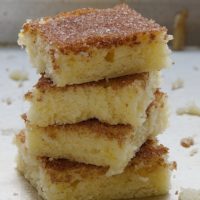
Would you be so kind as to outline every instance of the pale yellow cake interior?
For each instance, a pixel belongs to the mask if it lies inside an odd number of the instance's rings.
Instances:
[[[143,143],[150,137],[153,137],[163,132],[167,125],[168,111],[167,113],[166,97],[163,93],[157,92],[155,95],[155,99],[147,110],[147,118],[143,125],[136,129],[135,129],[129,125],[117,125],[113,126],[101,123],[96,120],[91,120],[71,125],[55,126],[51,126],[43,128],[26,123],[26,128],[27,146],[29,149],[30,154],[38,156],[45,156],[55,158],[65,158],[79,162],[101,166],[109,166],[109,170],[106,175],[110,175],[122,173],[124,169],[130,160],[135,154]]]
[[[63,160],[58,161],[45,158],[41,161],[30,155],[23,143],[18,140],[17,143],[19,149],[19,153],[17,161],[17,168],[25,177],[37,190],[42,197],[47,200],[83,200],[88,199],[95,200],[128,199],[136,197],[138,198],[166,194],[169,189],[169,166],[165,160],[166,158],[166,153],[162,153],[162,148],[158,147],[153,147],[153,152],[148,153],[147,150],[141,153],[140,158],[136,157],[130,164],[122,174],[109,177],[105,176],[105,168],[88,165],[73,163]],[[151,145],[149,150],[152,150]]]
[[[27,114],[27,119],[31,124],[43,127],[58,124],[58,125],[75,123],[89,119],[95,118],[102,122],[114,125],[119,124],[130,124],[136,127],[142,124],[146,118],[146,114],[145,112],[148,106],[154,99],[154,93],[159,86],[160,77],[158,72],[150,72],[152,73],[147,73],[130,76],[118,78],[107,82],[103,81],[95,83],[69,86],[63,88],[51,87],[37,88],[33,89],[32,94],[26,95],[26,99],[30,101],[30,109]]]
[[[110,78],[144,72],[158,71],[163,68],[171,65],[171,61],[169,57],[170,51],[167,45],[168,39],[165,38],[166,33],[161,32],[157,33],[156,40],[150,42],[146,36],[140,36],[141,44],[130,46],[123,45],[118,47],[98,49],[92,48],[89,53],[87,52],[81,52],[77,54],[71,53],[64,55],[53,46],[48,43],[38,34],[37,35],[26,33],[19,33],[19,42],[24,45],[32,63],[37,69],[38,73],[44,73],[53,80],[54,83],[58,86],[63,86],[71,84],[78,84],[87,82],[100,80],[106,78]],[[55,53],[55,58],[53,63],[51,54],[49,53],[49,49],[54,49]]]

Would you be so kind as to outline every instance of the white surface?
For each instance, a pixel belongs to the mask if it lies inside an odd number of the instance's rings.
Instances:
[[[164,82],[163,83],[163,90],[167,92],[169,97],[169,102],[171,110],[170,125],[169,127],[163,135],[159,136],[159,138],[162,143],[170,148],[170,160],[176,160],[178,165],[178,170],[172,174],[172,188],[170,196],[151,198],[151,200],[174,200],[178,199],[178,195],[175,195],[175,191],[180,189],[180,187],[187,188],[200,188],[200,117],[190,116],[176,116],[176,109],[183,106],[190,101],[195,101],[200,107],[200,50],[196,49],[189,49],[186,51],[177,53],[173,53],[172,57],[176,64],[171,68],[163,71]],[[24,51],[17,48],[0,48],[0,132],[0,200],[35,200],[39,199],[36,192],[30,186],[17,172],[15,169],[15,163],[16,149],[12,142],[13,136],[23,125],[20,115],[25,112],[27,108],[23,99],[23,94],[29,90],[36,83],[37,77],[34,69],[29,64],[27,56]],[[9,78],[9,73],[15,69],[24,70],[28,72],[29,80],[23,82],[23,86],[19,88],[19,82],[14,81]],[[187,149],[182,147],[180,143],[181,138],[194,135],[195,145]],[[171,90],[171,84],[178,78],[184,79],[184,87],[177,90]],[[8,106],[3,100],[10,97],[12,104]],[[190,152],[197,147],[198,153],[191,157]],[[195,67],[199,67],[198,71],[193,68]]]

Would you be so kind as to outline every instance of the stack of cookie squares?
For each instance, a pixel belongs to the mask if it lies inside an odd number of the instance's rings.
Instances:
[[[127,199],[159,195],[167,193],[169,189],[169,164],[167,160],[168,149],[157,142],[156,136],[164,131],[167,125],[168,114],[167,110],[166,95],[159,90],[160,84],[160,70],[170,65],[169,52],[167,42],[171,39],[167,34],[167,30],[151,20],[146,19],[126,5],[122,4],[110,9],[98,9],[90,8],[61,13],[53,17],[47,17],[36,20],[30,20],[25,23],[19,35],[19,44],[25,46],[31,61],[41,75],[37,84],[25,95],[25,99],[30,102],[30,107],[27,113],[23,115],[26,128],[15,137],[19,152],[17,162],[17,168],[37,190],[40,196],[47,200]]]

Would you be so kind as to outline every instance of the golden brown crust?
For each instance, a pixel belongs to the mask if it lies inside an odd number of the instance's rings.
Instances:
[[[80,84],[68,85],[67,85],[63,87],[59,87],[55,86],[51,80],[52,79],[47,78],[43,76],[41,77],[35,87],[41,91],[44,91],[48,89],[59,90],[66,90],[71,89],[75,90],[79,88],[90,87],[101,87],[105,88],[110,87],[115,90],[119,89],[120,88],[126,87],[127,85],[131,85],[136,83],[139,87],[139,83],[142,88],[145,88],[147,82],[149,77],[149,73],[145,72],[147,73],[142,73],[124,76],[110,79],[106,79],[98,81],[89,82]],[[31,99],[32,97],[32,93],[30,92],[28,92],[25,96],[26,99]]]
[[[128,136],[130,140],[134,135],[134,127],[130,125],[124,125],[120,124],[116,125],[112,125],[98,121],[97,119],[91,119],[84,121],[74,124],[55,125],[51,125],[42,128],[50,138],[55,138],[58,136],[59,130],[63,130],[66,133],[71,131],[79,133],[81,132],[81,136],[85,133],[93,134],[96,137],[105,137],[111,140],[113,140],[113,139],[118,141],[119,145],[123,144],[123,143]],[[148,107],[146,111],[147,115],[148,116],[152,107],[154,106],[156,107],[160,107],[164,106],[164,101],[160,100],[166,95],[158,90],[155,93],[155,99]],[[26,114],[24,114],[24,119],[28,126],[31,126],[27,120]]]
[[[82,51],[86,51],[92,47],[101,48],[109,48],[113,46],[126,45],[137,45],[141,43],[139,36],[146,35],[150,42],[155,39],[157,35],[161,32],[167,33],[166,28],[161,26],[153,21],[143,17],[141,15],[124,4],[121,4],[113,8],[107,9],[81,9],[74,11],[70,12],[62,13],[54,17],[47,17],[40,20],[31,21],[24,24],[22,32],[32,34],[37,34],[43,38],[47,43],[55,45],[62,53],[67,54],[70,52],[78,53]]]
[[[64,159],[52,159],[45,157],[41,157],[43,158],[37,158],[39,159],[41,163],[43,168],[50,177],[50,178],[53,183],[58,182],[66,182],[70,184],[73,184],[78,179],[79,181],[85,178],[94,178],[100,175],[105,175],[108,170],[108,167],[102,167],[89,164],[85,164],[71,161]]]
[[[67,169],[68,170],[74,170],[78,169],[79,170],[80,168],[88,170],[93,169],[101,169],[105,168],[105,173],[108,168],[106,167],[96,166],[91,164],[77,163],[79,162],[72,161],[65,159],[54,159],[46,157],[41,157],[38,159],[42,162],[43,168],[48,169],[50,169],[58,171],[63,171]]]
[[[158,165],[162,166],[166,164],[164,159],[163,156],[164,154],[165,156],[168,152],[168,148],[167,148],[160,144],[160,145],[157,144],[157,140],[155,139],[150,139],[145,142],[140,149],[140,151],[136,153],[136,158],[131,161],[129,165],[133,165],[135,166],[140,164],[141,163],[145,164],[143,165],[148,165],[149,162],[154,162]]]
[[[150,113],[150,111],[152,108],[153,107],[158,108],[156,107],[161,107],[162,109],[163,105],[164,107],[165,101],[161,99],[166,99],[167,97],[167,95],[159,90],[158,88],[154,94],[155,100],[151,102],[151,103],[148,107],[146,111],[148,117]]]
[[[45,169],[50,176],[53,183],[54,182],[65,181],[72,182],[73,180],[74,179],[70,176],[74,173],[78,173],[79,174],[81,178],[90,177],[96,177],[96,175],[104,175],[108,169],[107,167],[103,167],[87,164],[79,163],[71,161],[64,159],[50,159],[46,157],[41,157],[40,160],[44,169]],[[137,173],[141,174],[142,173],[147,173],[161,166],[164,167],[168,167],[168,165],[165,160],[165,156],[167,155],[168,151],[168,149],[162,145],[158,145],[156,141],[152,140],[148,140],[141,148],[139,152],[136,155],[130,162],[128,166],[127,166],[125,170],[134,169]]]
[[[105,137],[110,140],[114,140],[113,139],[118,141],[119,145],[123,144],[124,141],[126,141],[127,137],[130,139],[135,136],[134,135],[134,128],[129,125],[120,125],[122,124],[115,125],[111,125],[104,123],[101,122],[95,119],[92,119],[85,121],[74,124],[60,125],[52,125],[47,127],[41,128],[47,133],[49,137],[54,138],[58,137],[59,130],[62,130],[66,132],[64,133],[76,132],[82,134],[80,135],[87,134],[92,135],[96,137]]]
[[[38,157],[37,159],[41,162],[42,168],[46,170],[46,172],[50,177],[52,182],[56,182],[65,181],[71,184],[78,178],[79,179],[87,178],[91,177],[95,178],[99,175],[105,175],[108,169],[108,167],[95,166],[95,165],[79,163],[74,161],[70,161],[66,159],[54,159],[46,157]],[[135,172],[139,174],[151,172],[151,170],[155,170],[158,167],[169,167],[169,164],[164,160],[168,152],[168,149],[162,145],[158,144],[157,140],[150,139],[145,142],[142,146],[139,152],[137,152],[135,157],[131,160],[129,164],[125,170],[135,170]],[[16,136],[16,137],[21,144],[25,144],[25,135],[23,131]]]
[[[144,143],[140,149],[140,151],[136,153],[136,156],[132,159],[127,167],[129,167],[128,168],[132,166],[141,164],[142,163],[147,164],[150,162],[156,162],[157,165],[161,165],[165,164],[164,156],[168,153],[168,148],[160,144],[159,146],[157,140],[149,139]],[[82,167],[98,168],[98,169],[103,168],[107,168],[105,167],[95,166],[95,165],[79,163],[67,160],[68,159],[51,159],[46,157],[43,157],[39,159],[41,159],[44,168],[48,168],[56,170],[61,171],[68,169],[74,169]]]

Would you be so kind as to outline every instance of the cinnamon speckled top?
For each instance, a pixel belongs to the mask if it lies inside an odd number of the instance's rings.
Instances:
[[[91,8],[85,9],[81,9],[70,12],[62,13],[59,14],[54,17],[48,17],[40,19],[41,20],[30,21],[24,24],[23,28],[22,33],[38,34],[43,37],[43,39],[49,43],[54,45],[64,53],[71,51],[78,53],[78,52],[87,50],[91,47],[103,48],[107,48],[113,46],[117,46],[125,44],[138,44],[137,37],[138,34],[147,34],[151,40],[155,39],[155,35],[154,33],[162,31],[167,32],[166,28],[161,26],[153,21],[143,17],[141,15],[124,4],[121,4],[113,8],[107,9],[95,9]]]

